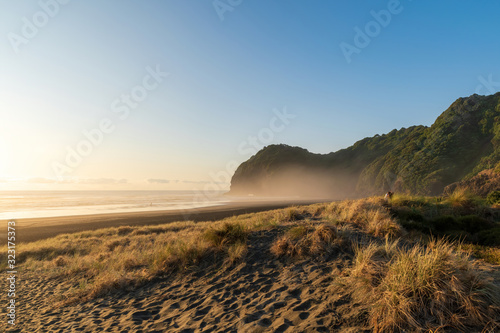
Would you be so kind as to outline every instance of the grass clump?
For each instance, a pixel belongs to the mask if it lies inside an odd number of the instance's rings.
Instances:
[[[476,258],[481,259],[488,263],[495,265],[500,265],[500,248],[491,247],[482,245],[472,244],[467,244],[463,243],[458,246],[458,249],[467,253],[471,255]]]
[[[271,253],[279,257],[290,257],[294,258],[315,255],[328,254],[332,252],[338,244],[338,233],[335,227],[324,224],[321,224],[316,226],[297,226],[290,229],[282,236],[277,239],[271,246]]]
[[[329,221],[341,221],[341,223],[351,223],[359,227],[364,231],[377,237],[392,236],[400,236],[404,231],[400,224],[394,219],[383,205],[383,201],[375,197],[373,198],[354,200],[348,200],[340,202],[336,202],[332,203],[324,210],[323,214]]]
[[[476,235],[477,239],[477,244],[488,246],[498,246],[500,243],[500,226],[495,226],[497,227],[488,230],[484,230],[480,232]]]
[[[481,205],[481,199],[477,196],[472,193],[466,188],[458,188],[446,197],[446,202],[450,204],[453,207],[461,207],[470,208],[475,207]]]
[[[225,247],[239,243],[244,243],[247,239],[248,233],[246,229],[243,224],[239,223],[232,223],[226,222],[220,227],[210,228],[204,232],[204,239],[208,241],[212,246],[219,248]]]
[[[207,243],[197,237],[196,239],[186,240],[188,241],[178,240],[174,241],[155,253],[155,255],[149,267],[150,272],[155,276],[162,275],[179,271],[185,271],[200,265],[204,259],[208,258],[217,251]]]
[[[216,248],[220,251],[222,250],[227,256],[226,262],[231,265],[241,260],[247,254],[247,246],[248,230],[242,223],[232,223],[226,222],[220,227],[207,229],[203,235],[203,237],[211,246]]]
[[[451,328],[463,331],[472,326],[485,326],[495,322],[500,314],[500,296],[498,288],[485,279],[482,273],[472,268],[469,258],[465,255],[454,252],[454,246],[441,240],[430,242],[427,246],[417,245],[407,248],[390,242],[383,246],[372,243],[356,249],[352,267],[347,280],[357,288],[355,295],[369,306],[369,322],[376,332],[391,332],[404,330],[417,331],[432,331],[445,328]]]
[[[308,213],[302,208],[297,206],[293,206],[288,208],[280,209],[275,211],[275,220],[279,223],[288,222],[292,222],[302,220],[304,219],[304,216]]]

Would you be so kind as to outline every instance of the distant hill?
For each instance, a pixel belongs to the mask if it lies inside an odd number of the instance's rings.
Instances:
[[[488,96],[473,95],[467,98],[460,98],[438,117],[432,126],[415,126],[360,140],[350,147],[328,154],[314,154],[302,148],[283,145],[275,145],[267,146],[238,167],[232,179],[230,194],[239,195],[293,195],[325,197],[341,197],[380,194],[390,190],[407,193],[432,195],[441,194],[447,185],[470,179],[485,169],[500,170],[500,93]]]

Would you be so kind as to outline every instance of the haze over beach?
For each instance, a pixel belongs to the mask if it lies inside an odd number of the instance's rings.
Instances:
[[[236,0],[191,1],[0,0],[0,196],[1,332],[500,332],[500,88],[498,3],[396,0],[372,1],[258,1]]]

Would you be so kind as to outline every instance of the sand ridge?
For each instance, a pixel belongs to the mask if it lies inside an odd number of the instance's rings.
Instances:
[[[55,280],[43,282],[29,276],[21,285],[21,296],[18,303],[29,305],[22,308],[19,320],[19,332],[208,332],[302,332],[361,331],[358,318],[343,317],[340,313],[343,304],[349,303],[343,296],[333,292],[333,276],[341,270],[343,261],[336,258],[339,254],[293,261],[275,258],[268,249],[279,234],[279,229],[256,231],[250,235],[248,252],[243,261],[230,267],[193,272],[183,277],[162,279],[132,291],[122,291],[81,304],[46,310],[48,305],[53,304],[51,296],[70,286],[60,284]]]

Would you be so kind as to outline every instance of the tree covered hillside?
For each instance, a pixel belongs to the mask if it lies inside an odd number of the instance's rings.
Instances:
[[[283,145],[273,145],[266,147],[239,166],[232,179],[231,194],[280,195],[326,196],[352,196],[382,193],[388,190],[418,194],[440,194],[447,185],[473,177],[483,170],[493,168],[500,162],[500,93],[489,96],[473,95],[467,98],[459,98],[444,112],[440,115],[432,126],[416,126],[394,130],[389,133],[360,140],[352,146],[330,154],[313,154],[302,148]]]

